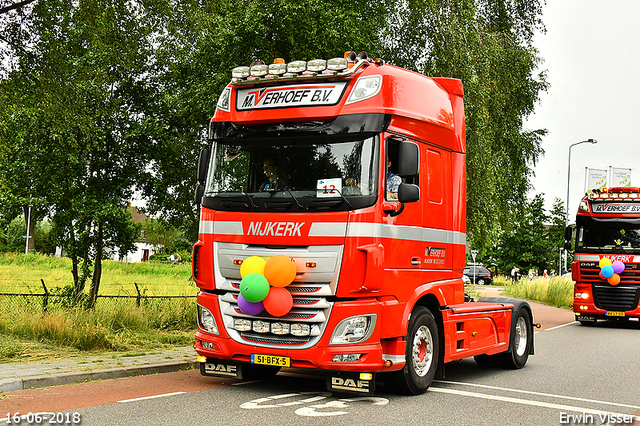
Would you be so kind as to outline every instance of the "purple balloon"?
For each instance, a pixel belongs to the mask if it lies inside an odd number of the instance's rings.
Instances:
[[[625,265],[623,262],[619,261],[615,261],[612,265],[614,272],[614,273],[618,274],[622,273],[625,269]]]
[[[602,266],[601,272],[602,276],[606,278],[613,276],[614,272],[614,270],[612,266],[611,265],[607,265],[603,267]]]
[[[240,293],[238,296],[238,306],[242,312],[248,315],[256,315],[262,312],[264,308],[263,302],[259,302],[255,303],[247,301]]]

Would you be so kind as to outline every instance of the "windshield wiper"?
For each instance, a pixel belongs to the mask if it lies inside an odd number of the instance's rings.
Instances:
[[[287,189],[286,191],[294,200],[296,204],[296,205],[299,209],[308,210],[308,208],[303,206],[291,191]]]
[[[253,200],[252,197],[243,191],[241,193],[248,199],[250,203],[252,208],[257,209],[258,207]]]
[[[335,190],[348,205],[353,211],[355,208],[341,192],[337,189]]]

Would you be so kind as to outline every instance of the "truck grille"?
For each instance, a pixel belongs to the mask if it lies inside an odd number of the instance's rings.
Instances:
[[[320,246],[277,248],[217,242],[214,246],[216,273],[216,288],[227,292],[218,297],[225,328],[234,341],[254,346],[281,348],[285,346],[304,348],[313,346],[322,337],[333,303],[328,300],[335,295],[339,269],[343,246]],[[293,283],[285,287],[291,293],[293,300],[293,308],[283,317],[273,317],[265,310],[255,316],[247,315],[240,310],[237,303],[241,281],[240,270],[237,260],[243,260],[250,256],[261,256],[266,259],[278,254],[282,254],[291,257],[296,262],[297,274]],[[290,328],[297,326],[309,327],[309,335],[303,336],[290,334],[275,334],[266,329],[277,323],[288,324]],[[253,328],[254,322],[259,322],[263,332],[256,332]],[[245,328],[250,324],[252,329],[236,328],[236,322],[241,322]],[[316,268],[308,268],[306,264],[315,264]]]
[[[613,286],[606,284],[593,284],[592,287],[593,288],[594,302],[597,308],[606,310],[617,311],[630,311],[635,309],[638,305],[640,293],[640,286],[626,285],[620,284]]]

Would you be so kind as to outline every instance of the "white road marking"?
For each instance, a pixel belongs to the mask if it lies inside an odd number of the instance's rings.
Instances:
[[[538,401],[491,395],[489,395],[480,393],[449,389],[441,388],[435,388],[431,387],[427,390],[431,392],[452,394],[477,398],[507,402],[525,405],[555,409],[567,411],[600,415],[625,416],[629,416],[629,414],[612,413],[607,411],[591,409],[584,407],[578,407],[560,404],[548,403]],[[633,416],[635,420],[640,420],[640,416]]]
[[[126,402],[130,402],[143,400],[159,398],[164,397],[177,395],[187,393],[185,392],[174,392],[172,393],[171,393],[156,395],[145,397],[136,398],[117,401],[122,403]]]
[[[572,321],[572,322],[564,324],[550,328],[549,328],[544,331],[549,331],[564,327],[569,325],[573,325],[579,323],[576,321]]]
[[[610,402],[574,397],[530,391],[508,388],[485,385],[469,383],[438,380],[434,380],[434,383],[438,383],[459,385],[475,387],[520,393],[541,396],[573,400],[585,402],[616,406],[638,410],[640,406],[635,406]]]

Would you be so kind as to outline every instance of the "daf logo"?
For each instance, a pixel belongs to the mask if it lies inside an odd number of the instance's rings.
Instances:
[[[206,371],[209,372],[213,372],[223,374],[230,374],[235,375],[237,372],[237,366],[233,365],[229,365],[219,364],[208,363],[207,365],[206,363]]]
[[[355,380],[347,378],[348,379],[343,379],[339,377],[332,377],[332,385],[337,388],[348,388],[352,390],[357,390],[355,391],[361,390],[368,391],[369,387],[369,381]]]

